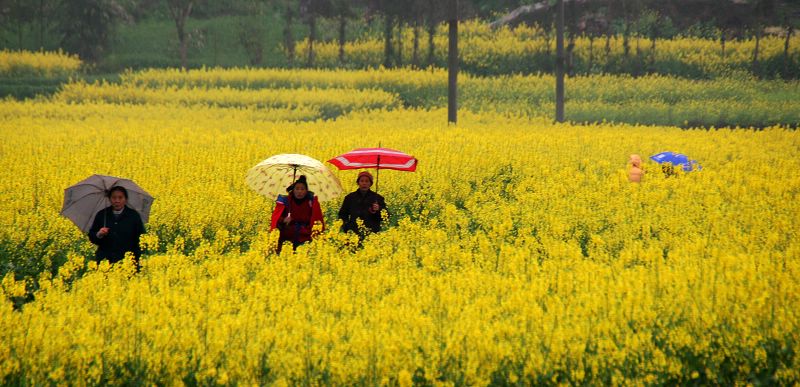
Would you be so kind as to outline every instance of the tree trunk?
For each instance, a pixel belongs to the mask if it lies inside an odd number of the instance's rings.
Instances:
[[[21,14],[17,19],[17,29],[18,45],[18,49],[21,50],[23,49],[23,24]]]
[[[339,26],[339,61],[342,65],[344,63],[345,55],[346,30],[346,19],[345,15],[340,15]]]
[[[628,58],[630,50],[629,39],[629,34],[630,24],[626,19],[623,34],[623,46],[624,58]]]
[[[650,51],[650,55],[648,67],[649,67],[648,72],[653,73],[655,72],[655,67],[657,50],[656,48],[657,40],[660,36],[661,29],[660,29],[657,21],[651,27],[650,32],[651,42]]]
[[[283,32],[284,40],[284,45],[286,50],[288,63],[291,65],[293,64],[295,55],[295,44],[292,31],[292,26],[294,14],[291,8],[291,6],[287,6],[286,11],[285,20],[285,24]]]
[[[428,49],[427,60],[428,66],[433,66],[435,63],[435,42],[434,40],[437,28],[436,23],[430,18],[427,31],[428,33]]]
[[[594,37],[593,35],[589,35],[589,53],[587,69],[587,74],[591,73],[591,72],[593,65],[593,45]]]
[[[610,43],[613,32],[613,27],[610,18],[606,24],[606,30],[605,53],[605,71],[609,72],[611,69],[611,43]],[[607,15],[612,15],[612,10],[613,0],[607,0],[607,9],[606,11]]]
[[[396,55],[395,66],[401,67],[403,64],[403,23],[398,19],[397,30],[397,46]]]
[[[564,8],[565,7],[569,6],[568,13],[565,9],[565,18],[568,14],[571,19],[567,22],[565,19],[565,33],[567,33],[569,38],[567,44],[566,51],[565,68],[566,76],[570,77],[574,77],[576,74],[574,63],[574,49],[576,45],[576,36],[577,34],[576,29],[578,25],[577,13],[575,2],[568,2],[562,0]]]
[[[654,72],[655,70],[656,48],[656,40],[657,38],[655,32],[651,37],[650,58],[650,72]]]
[[[187,65],[187,41],[185,31],[185,19],[175,19],[179,43],[179,49],[181,65],[182,69],[186,69]]]
[[[13,9],[14,15],[13,13],[11,17],[16,16],[17,22],[17,48],[21,50],[25,47],[22,47],[23,35],[24,28],[23,25],[23,19],[25,19],[25,11],[23,11],[23,5],[24,1],[20,0],[16,0],[16,5],[11,5],[17,9]]]
[[[553,25],[549,23],[547,24],[543,24],[548,27],[544,28],[543,29],[545,44],[545,55],[549,57],[551,54],[551,46],[550,48],[551,41],[551,37],[553,26]]]
[[[40,0],[39,3],[39,45],[40,49],[44,49],[44,35],[46,20],[44,2],[45,4],[45,0]]]
[[[623,35],[623,56],[626,60],[630,53],[630,46],[629,42],[630,38],[630,29],[631,23],[629,19],[629,14],[627,5],[627,1],[623,0],[622,3],[623,20],[624,24]]]
[[[457,112],[458,108],[457,99],[457,84],[458,70],[459,63],[458,58],[458,0],[449,0],[450,9],[449,12],[450,14],[448,23],[449,27],[448,70],[448,123],[457,124]]]
[[[556,24],[556,61],[555,65],[556,69],[556,84],[555,89],[556,99],[555,103],[556,107],[555,117],[557,122],[564,122],[564,72],[565,63],[564,40],[564,4],[563,0],[558,0],[556,5],[557,9]]]
[[[308,47],[307,60],[307,66],[312,67],[314,63],[314,48],[313,46],[316,39],[316,17],[312,16],[308,19],[309,29]]]
[[[575,75],[574,62],[574,56],[575,38],[575,34],[570,30],[568,42],[566,47],[565,58],[565,71],[568,77],[572,77]]]
[[[725,59],[726,54],[725,50],[726,38],[725,31],[724,28],[721,32],[720,36],[721,50],[721,55],[722,59]]]
[[[420,31],[419,20],[417,17],[414,22],[413,31],[412,55],[411,62],[412,68],[419,68],[419,39]]]
[[[786,36],[784,44],[783,62],[784,72],[784,77],[788,79],[790,75],[789,72],[789,52],[790,40],[793,30],[792,26],[789,22],[787,16],[786,21]]]
[[[384,16],[384,68],[391,68],[393,61],[393,51],[392,42],[393,28],[392,24],[394,19],[389,15]]]
[[[754,50],[753,52],[752,67],[751,71],[755,74],[756,74],[757,69],[758,65],[759,49],[760,42],[762,31],[761,33],[762,28],[760,27],[760,23],[759,23],[756,28],[756,38]]]
[[[193,6],[193,1],[184,2],[182,1],[168,1],[168,7],[172,17],[175,22],[176,26],[179,43],[179,47],[181,66],[184,70],[187,66],[187,61],[188,41],[185,29],[185,24],[188,17],[191,13]]]
[[[428,0],[427,8],[428,12],[427,19],[428,46],[427,61],[428,66],[433,66],[435,62],[435,44],[434,40],[437,29],[435,8],[439,1],[433,0]]]

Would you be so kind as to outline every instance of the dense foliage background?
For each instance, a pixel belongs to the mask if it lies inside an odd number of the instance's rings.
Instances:
[[[452,16],[452,2],[425,0],[390,1],[372,0],[239,0],[220,2],[201,0],[3,0],[0,5],[0,47],[15,50],[59,50],[78,55],[94,72],[148,67],[253,66],[286,67],[349,67],[442,66],[446,44],[436,37],[443,36],[442,23]],[[570,73],[662,73],[694,78],[718,75],[681,65],[682,57],[676,52],[659,55],[661,42],[683,36],[711,41],[722,54],[738,41],[753,41],[748,48],[745,69],[760,77],[798,78],[797,44],[791,40],[800,19],[800,5],[790,0],[688,0],[677,2],[646,0],[566,0],[568,53],[590,44],[598,51],[594,60],[605,57],[601,63],[587,61],[586,55],[575,54]],[[552,72],[553,1],[459,0],[457,10],[459,20],[492,26],[481,32],[491,45],[496,39],[492,34],[527,25],[528,31],[513,34],[518,41],[537,40],[542,48],[511,56],[503,63],[493,67],[470,65],[465,57],[466,70],[478,74],[502,74]],[[353,56],[346,46],[375,40],[369,60]],[[781,48],[765,54],[760,39],[772,37]],[[321,58],[315,45],[333,45],[328,57]],[[464,42],[461,50],[470,48],[470,43]]]

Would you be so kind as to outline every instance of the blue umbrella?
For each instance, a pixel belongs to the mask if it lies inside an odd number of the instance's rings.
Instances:
[[[650,159],[660,164],[670,163],[674,166],[680,165],[684,172],[690,172],[695,169],[701,169],[696,160],[690,160],[686,155],[669,151],[666,151],[650,156]]]

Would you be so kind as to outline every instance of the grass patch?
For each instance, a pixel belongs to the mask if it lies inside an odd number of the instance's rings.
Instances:
[[[192,19],[187,20],[186,30],[190,41],[187,53],[187,67],[194,68],[205,66],[222,67],[245,66],[250,64],[250,57],[240,41],[240,34],[246,26],[257,27],[246,29],[251,33],[259,33],[263,47],[262,66],[282,66],[286,64],[285,56],[280,50],[283,22],[273,15],[248,17],[228,16],[204,20]],[[179,44],[176,29],[173,22],[169,20],[147,20],[133,25],[120,27],[119,32],[111,53],[99,67],[105,71],[118,71],[129,68],[163,67],[180,67]]]

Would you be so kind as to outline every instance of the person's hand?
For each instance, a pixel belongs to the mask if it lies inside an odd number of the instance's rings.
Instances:
[[[379,211],[380,209],[380,207],[378,203],[376,202],[374,202],[370,208],[371,209],[369,209],[371,213],[375,213]]]
[[[99,238],[102,238],[106,236],[110,231],[111,230],[107,227],[102,227],[98,232],[97,234]]]
[[[292,219],[291,217],[291,213],[289,213],[283,220],[284,224],[288,224],[290,223]]]

